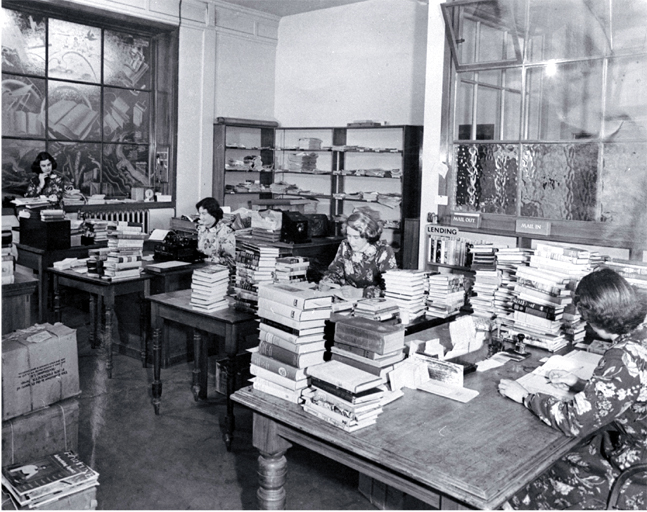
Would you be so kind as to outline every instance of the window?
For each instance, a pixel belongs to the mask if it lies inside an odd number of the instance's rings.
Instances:
[[[647,40],[647,3],[642,0],[484,0],[448,2],[442,5],[448,29],[448,43],[452,51],[451,94],[446,98],[444,128],[453,176],[450,210],[566,221],[606,222],[619,226],[644,226],[647,221]]]
[[[109,198],[129,198],[137,195],[134,191],[147,188],[167,194],[173,194],[174,184],[173,164],[176,115],[175,78],[177,74],[177,32],[174,27],[160,27],[153,23],[146,27],[122,16],[109,20],[104,13],[89,17],[86,10],[82,12],[23,10],[21,2],[2,2],[10,8],[3,8],[2,47],[3,56],[2,75],[3,95],[2,142],[3,196],[23,195],[32,176],[30,168],[37,153],[47,150],[56,159],[59,171],[84,195],[102,194]]]

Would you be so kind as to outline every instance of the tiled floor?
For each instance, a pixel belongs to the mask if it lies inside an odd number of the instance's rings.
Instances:
[[[225,410],[225,398],[213,391],[213,379],[211,375],[208,401],[194,402],[190,388],[192,364],[184,363],[162,370],[163,394],[160,416],[156,416],[151,404],[150,387],[153,377],[151,368],[143,368],[138,360],[118,354],[114,355],[113,379],[107,379],[102,351],[90,348],[87,338],[89,317],[80,310],[69,306],[63,310],[63,322],[77,330],[81,387],[79,433],[79,450],[81,458],[100,473],[100,486],[98,490],[99,509],[122,510],[170,509],[257,509],[257,453],[251,442],[252,414],[240,406],[236,406],[236,432],[231,452],[227,452],[222,438]],[[374,509],[369,501],[357,491],[358,473],[298,446],[288,450],[287,509],[335,510],[350,509]]]

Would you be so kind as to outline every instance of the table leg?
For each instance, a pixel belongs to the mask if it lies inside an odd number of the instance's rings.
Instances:
[[[147,328],[148,320],[149,316],[147,310],[147,302],[145,299],[146,293],[140,293],[140,299],[139,303],[140,309],[140,358],[142,362],[142,365],[145,369],[147,366],[147,362],[146,360],[147,356],[146,352],[147,346]]]
[[[39,323],[43,323],[46,322],[47,315],[47,311],[48,289],[48,275],[45,267],[43,263],[42,259],[44,258],[40,257],[38,263],[38,267],[37,271],[39,275],[39,309],[38,313],[39,319]]]
[[[62,318],[62,314],[60,304],[60,292],[58,276],[54,276],[54,306],[55,318],[57,322],[61,322]],[[40,306],[40,296],[39,298],[39,308]],[[42,318],[40,321],[43,322]],[[40,317],[40,310],[39,315]]]
[[[203,334],[197,329],[193,329],[194,353],[194,364],[192,390],[195,402],[196,401],[207,398],[208,364],[208,360],[207,343]]]
[[[157,327],[153,329],[153,344],[152,348],[153,358],[153,368],[154,380],[152,384],[152,401],[155,410],[155,414],[159,415],[162,391],[162,385],[160,373],[161,371],[161,353],[160,332],[160,328]]]
[[[235,392],[235,380],[237,369],[236,357],[238,349],[238,329],[233,325],[227,324],[226,329],[227,365],[227,378],[226,405],[227,411],[225,421],[226,428],[225,441],[227,450],[230,451],[233,440],[233,436],[235,428],[234,403],[230,396]],[[229,343],[230,339],[234,343]]]
[[[88,335],[91,348],[96,350],[97,346],[96,318],[97,312],[97,307],[96,298],[94,294],[90,294],[89,301],[90,324],[89,335]]]
[[[109,380],[112,378],[112,369],[113,365],[112,356],[112,335],[114,308],[112,304],[105,304],[105,330],[104,339],[106,354],[106,368]]]
[[[287,461],[285,453],[292,445],[276,433],[276,422],[267,417],[254,413],[253,430],[253,444],[259,451],[258,465],[259,485],[257,495],[259,508],[265,510],[284,510],[286,506],[286,492],[284,487],[287,474]]]

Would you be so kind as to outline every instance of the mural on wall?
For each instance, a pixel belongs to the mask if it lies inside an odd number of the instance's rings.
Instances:
[[[67,177],[73,185],[85,195],[100,194],[128,197],[132,186],[150,186],[153,180],[149,173],[151,96],[150,39],[76,23],[3,9],[3,49],[2,74],[3,195],[23,195],[31,175],[31,163],[38,152],[47,150],[56,158],[59,172]]]

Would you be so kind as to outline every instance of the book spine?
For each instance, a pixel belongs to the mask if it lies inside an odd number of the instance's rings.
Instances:
[[[258,348],[260,354],[277,360],[298,368],[300,367],[300,355],[285,349],[276,345],[273,345],[264,341],[260,341]]]
[[[339,348],[340,350],[344,350],[350,352],[359,356],[374,360],[379,358],[382,355],[372,351],[335,340],[334,346]]]
[[[271,333],[293,343],[297,343],[298,337],[297,335],[293,334],[269,324],[263,319],[261,319],[261,323],[259,325],[259,332],[264,332]]]
[[[261,323],[263,323],[279,330],[298,337],[305,335],[301,330],[286,325],[280,324],[282,323],[276,321],[269,318],[264,317],[259,314],[261,318]]]
[[[337,323],[335,334],[335,341],[339,340],[343,343],[383,355],[385,348],[385,340],[374,333],[372,335],[361,329],[356,329],[350,326],[346,326],[342,330],[338,329],[341,324]]]
[[[288,305],[267,299],[259,295],[259,308],[263,308],[282,317],[295,321],[304,321],[321,319],[317,315],[321,314],[319,310],[306,310],[292,307]],[[330,315],[330,309],[328,312],[328,318]],[[314,316],[317,318],[312,318]]]
[[[281,389],[277,386],[273,386],[271,381],[267,381],[261,378],[256,377],[253,383],[253,388],[260,391],[281,399],[294,403],[300,403],[300,394],[296,391],[285,389]]]
[[[325,319],[317,320],[297,320],[279,315],[263,306],[261,302],[262,298],[259,297],[258,311],[257,313],[259,317],[269,319],[282,324],[293,329],[300,330],[323,326],[325,325]]]
[[[557,297],[561,296],[562,292],[564,288],[558,286],[554,286],[550,285],[526,278],[522,277],[518,277],[517,280],[518,285],[524,286],[524,287],[536,290],[540,292],[548,294],[552,296]]]
[[[306,403],[301,405],[305,411],[330,424],[337,427],[344,429],[348,426],[347,422],[342,421],[323,412],[319,409],[317,409],[311,404]],[[341,419],[341,415],[338,415]]]
[[[338,353],[332,353],[331,359],[336,360],[340,362],[356,368],[371,374],[379,377],[383,377],[384,371],[393,368],[388,366],[384,368],[377,367],[367,363],[364,363],[355,359],[348,357]]]
[[[300,369],[277,360],[263,355],[258,352],[252,352],[251,359],[251,363],[261,368],[294,381],[306,379],[307,378],[304,369]]]
[[[275,334],[264,331],[259,331],[259,340],[264,341],[268,343],[290,351],[296,354],[301,353],[302,345],[296,344]]]

